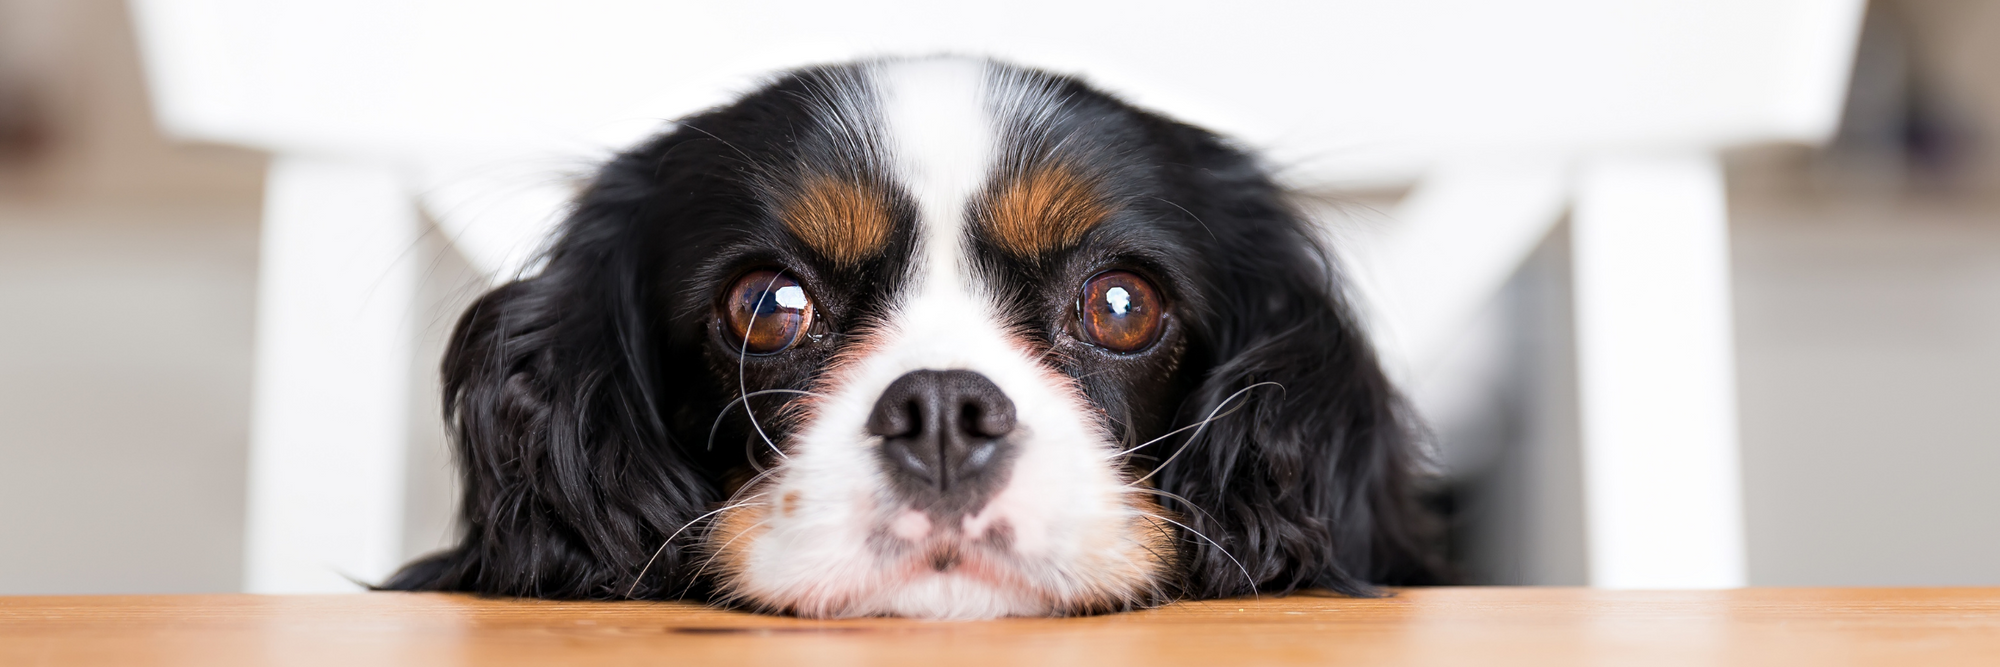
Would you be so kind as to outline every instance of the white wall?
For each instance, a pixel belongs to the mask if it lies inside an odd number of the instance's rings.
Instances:
[[[1751,582],[1772,585],[2000,585],[2000,373],[2000,206],[1983,203],[1908,205],[1869,212],[1865,203],[1808,208],[1774,205],[1739,207],[1735,239],[1740,392]]]
[[[202,592],[235,590],[240,580],[249,394],[251,310],[256,243],[254,205],[216,208],[34,207],[0,204],[0,593]]]

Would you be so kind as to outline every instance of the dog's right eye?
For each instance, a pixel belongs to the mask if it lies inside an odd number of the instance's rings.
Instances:
[[[1107,271],[1085,281],[1078,303],[1078,316],[1085,339],[1093,344],[1120,353],[1130,353],[1149,347],[1158,338],[1164,313],[1157,291],[1150,282],[1134,273],[1123,271]]]
[[[770,354],[784,350],[796,344],[811,326],[815,313],[812,301],[800,284],[785,273],[769,270],[759,270],[744,275],[735,282],[724,296],[723,310],[728,328],[743,352],[751,354]]]

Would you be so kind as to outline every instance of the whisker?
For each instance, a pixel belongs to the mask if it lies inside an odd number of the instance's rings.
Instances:
[[[637,587],[643,580],[644,575],[649,571],[650,567],[678,535],[702,520],[725,511],[751,505],[755,500],[726,506],[706,513],[691,520],[675,531],[668,537],[642,567],[628,591],[626,597],[631,598]]]
[[[724,417],[736,404],[745,403],[748,399],[763,395],[782,393],[800,394],[820,398],[828,398],[826,395],[807,391],[788,389],[768,389],[749,393],[731,401],[722,408],[713,424],[704,450],[712,450],[713,440]]]
[[[1155,196],[1153,199],[1169,205],[1180,210],[1199,225],[1203,227],[1213,239],[1219,241],[1219,237],[1216,237],[1212,229],[1208,227],[1204,221],[1183,206],[1163,198]]]
[[[1151,555],[1155,561],[1163,566],[1169,566],[1174,562],[1143,541],[1139,541],[1136,546]],[[1164,528],[1159,528],[1158,533],[1163,537],[1171,537]],[[1123,602],[1129,610],[1134,601],[1128,597]],[[1157,589],[1159,584],[1149,581],[1146,585],[1150,588]],[[1149,592],[1159,592],[1154,590]]]
[[[1249,584],[1253,598],[1260,598],[1257,588],[1257,584],[1240,561],[1230,554],[1219,543],[1186,525],[1163,516],[1142,512],[1146,516],[1173,524],[1215,546],[1216,550],[1234,563]]]
[[[1073,377],[1072,379],[1079,382],[1085,379],[1096,376],[1110,373],[1118,369],[1104,369],[1094,372],[1081,374]]]
[[[692,124],[688,123],[681,123],[680,126],[703,134],[736,152],[743,159],[746,164],[757,164],[756,160],[752,159],[749,155],[733,144],[710,132]]]
[[[1211,412],[1211,416],[1195,423],[1187,425],[1164,434],[1148,441],[1111,454],[1106,458],[1111,459],[1127,455],[1177,434],[1192,429],[1198,428],[1211,422],[1232,415],[1243,406],[1238,406],[1227,412],[1216,416]]]
[[[739,397],[747,400],[747,381],[745,369],[749,335],[754,329],[758,314],[753,310],[739,349],[738,373],[739,377]],[[789,459],[788,455],[775,445],[761,427],[754,413],[754,408],[745,400],[744,407],[749,420],[757,434],[771,450],[778,454],[780,458]],[[760,300],[768,296],[772,287],[784,274],[775,272],[761,294]],[[754,464],[757,457],[749,456]]]
[[[1113,454],[1112,457],[1120,456],[1150,445],[1187,430],[1203,426],[1222,417],[1227,416],[1241,409],[1240,405],[1221,415],[1215,413],[1250,390],[1265,385],[1282,386],[1275,382],[1261,382],[1244,387],[1233,393],[1218,404],[1204,420],[1176,429],[1135,447]]]
[[[1190,448],[1199,437],[1206,426],[1216,418],[1216,413],[1230,401],[1252,389],[1266,385],[1277,386],[1282,392],[1283,386],[1278,383],[1266,381],[1253,384],[1245,387],[1227,397],[1212,410],[1209,417],[1198,423],[1196,432],[1188,438],[1188,443],[1176,451],[1147,474],[1129,483],[1131,485],[1136,485],[1157,474]]]
[[[1144,487],[1129,487],[1134,491],[1154,494],[1162,496],[1178,501],[1189,508],[1200,513],[1210,521],[1220,524],[1215,517],[1190,500],[1182,496],[1162,490]]]
[[[701,565],[690,579],[688,588],[682,591],[683,596],[693,588],[700,580],[701,575],[705,572],[706,568],[724,553],[730,545],[745,535],[768,523],[770,519],[760,521],[741,531],[723,544],[715,549],[708,559]]]
[[[757,483],[781,470],[774,467],[761,472],[744,482],[739,488],[725,503],[735,503],[739,498],[743,498],[745,493],[756,487]],[[751,498],[762,497],[765,493],[758,493],[751,496]]]

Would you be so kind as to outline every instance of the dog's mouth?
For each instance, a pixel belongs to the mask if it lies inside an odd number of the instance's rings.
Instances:
[[[1014,537],[1012,525],[1007,519],[979,514],[933,518],[928,513],[904,508],[884,528],[876,540],[877,549],[886,564],[885,570],[894,573],[890,578],[911,581],[928,577],[961,577],[999,587],[1033,587],[1014,572],[1021,566],[1013,554]]]
[[[883,595],[874,604],[889,603],[884,612],[925,617],[989,617],[993,615],[1044,615],[1065,607],[1059,595],[1027,574],[1033,564],[1014,552],[1014,531],[1006,519],[983,519],[977,515],[932,519],[920,511],[901,509],[876,540],[880,563],[877,586],[893,595]],[[955,603],[943,595],[981,603]]]

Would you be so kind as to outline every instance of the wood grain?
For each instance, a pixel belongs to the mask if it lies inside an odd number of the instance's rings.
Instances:
[[[725,612],[682,603],[573,603],[484,599],[442,594],[381,593],[337,596],[133,596],[0,598],[0,665],[680,665],[684,664],[889,665],[1079,664],[1096,666],[1201,664],[1424,665],[1793,665],[2000,665],[2000,589],[1758,589],[1700,592],[1619,592],[1554,588],[1441,588],[1408,590],[1385,600],[1305,595],[1276,599],[1194,602],[1134,613],[1071,619],[1020,619],[989,622],[928,622],[881,619],[823,622]]]

